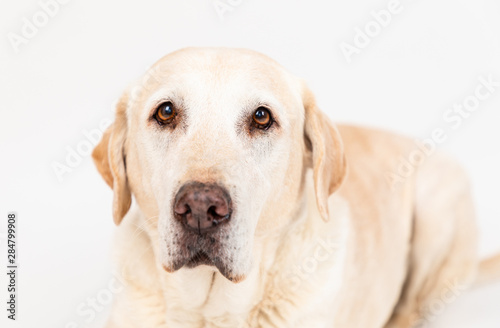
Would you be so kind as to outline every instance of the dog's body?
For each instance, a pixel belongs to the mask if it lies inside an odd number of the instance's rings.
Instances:
[[[215,87],[199,97],[207,106],[205,126],[197,125],[193,118],[197,101],[182,100],[187,113],[174,129],[151,132],[137,123],[146,119],[137,115],[164,83],[162,75],[136,102],[125,96],[118,106],[117,121],[93,153],[98,168],[115,192],[115,221],[120,222],[130,206],[130,194],[134,194],[138,204],[128,214],[119,228],[116,243],[118,272],[125,289],[118,294],[107,328],[298,327],[341,327],[345,328],[410,327],[421,324],[429,313],[429,304],[447,293],[459,291],[475,278],[477,265],[474,214],[467,179],[461,169],[452,161],[439,154],[431,155],[415,168],[415,173],[394,179],[400,159],[416,149],[414,141],[385,132],[349,126],[333,127],[317,108],[309,91],[267,58],[249,51],[221,49],[188,49],[165,57],[167,76],[176,76],[175,84],[185,86],[184,72],[202,88],[189,92]],[[213,239],[214,249],[210,255],[214,264],[180,268],[171,263],[183,254],[183,244],[193,239],[177,237],[185,233],[172,223],[177,215],[169,210],[180,185],[191,180],[220,182],[227,186],[235,209],[231,219]],[[258,93],[263,82],[253,75],[257,71],[273,82],[265,88],[275,95],[273,112],[279,123],[270,132],[224,133],[241,123],[210,121],[210,109],[235,106],[230,99],[219,103],[217,97],[238,97],[238,88],[229,95],[215,91],[229,83],[243,83],[242,93]],[[169,157],[168,162],[150,160],[159,152],[176,152],[174,142],[184,145],[175,157]],[[207,248],[202,232],[195,243],[197,247]],[[256,173],[239,177],[255,165],[262,165]],[[252,163],[241,171],[235,169],[241,160]],[[147,146],[157,138],[168,146]],[[247,148],[250,159],[241,157],[240,148]],[[206,132],[211,138],[196,138]],[[121,151],[126,165],[120,164]],[[257,85],[253,91],[246,82]],[[244,204],[261,201],[247,208]],[[182,172],[171,171],[182,166]],[[234,255],[229,248],[239,251]]]

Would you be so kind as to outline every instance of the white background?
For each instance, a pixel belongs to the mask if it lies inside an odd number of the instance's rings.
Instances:
[[[457,157],[470,174],[474,190],[481,233],[480,251],[483,256],[500,251],[500,224],[499,193],[500,87],[458,128],[452,131],[442,117],[444,112],[474,93],[479,77],[491,75],[495,81],[500,81],[500,2],[496,0],[400,0],[400,12],[348,63],[338,46],[343,42],[353,43],[355,31],[373,20],[370,12],[387,8],[389,0],[299,1],[231,0],[235,7],[220,18],[211,0],[171,1],[120,1],[72,0],[67,3],[16,52],[9,41],[9,32],[22,36],[23,18],[30,20],[42,10],[37,0],[16,1],[0,0],[0,217],[0,232],[5,233],[7,211],[17,211],[19,216],[19,320],[13,323],[5,319],[6,275],[0,277],[0,327],[69,328],[74,321],[80,327],[98,326],[106,315],[107,306],[88,324],[76,309],[91,298],[104,295],[111,278],[110,247],[114,227],[111,216],[111,192],[97,173],[88,154],[60,183],[52,168],[54,162],[64,164],[68,152],[87,140],[83,132],[98,128],[103,119],[112,117],[112,105],[126,85],[164,54],[186,46],[225,46],[250,48],[267,54],[307,81],[315,92],[322,108],[334,120],[385,128],[419,138],[428,138],[434,128],[444,128],[449,138],[439,147]],[[444,313],[438,307],[433,327],[500,327],[500,287],[498,283],[466,294],[451,303]],[[1,242],[1,264],[5,263],[5,234]]]

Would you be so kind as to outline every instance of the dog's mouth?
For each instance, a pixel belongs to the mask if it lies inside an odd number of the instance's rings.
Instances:
[[[189,259],[185,265],[188,268],[194,268],[200,265],[208,265],[215,266],[214,261],[205,252],[201,251],[200,251],[194,255],[191,259]]]
[[[234,274],[232,267],[227,265],[227,259],[221,258],[219,254],[211,252],[207,252],[198,248],[189,247],[191,248],[189,253],[195,255],[188,255],[183,257],[179,257],[175,260],[169,265],[164,265],[163,268],[168,272],[172,273],[182,268],[193,269],[203,265],[214,267],[217,270],[227,279],[235,283],[239,282],[244,280],[245,276]]]

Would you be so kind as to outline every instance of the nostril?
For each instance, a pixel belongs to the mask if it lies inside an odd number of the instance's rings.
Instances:
[[[174,210],[176,214],[181,215],[185,215],[190,213],[191,211],[191,209],[189,205],[188,204],[184,204],[180,206],[176,206],[175,210]]]
[[[216,206],[212,206],[208,209],[207,214],[207,221],[209,221],[212,227],[216,227],[217,226],[221,223],[229,219],[230,215],[231,214],[226,211],[225,210],[225,215],[220,215],[220,212],[217,211],[218,208]]]
[[[216,207],[214,206],[210,206],[207,212],[208,216],[207,215],[207,220],[213,220],[219,218],[220,216],[216,211]]]

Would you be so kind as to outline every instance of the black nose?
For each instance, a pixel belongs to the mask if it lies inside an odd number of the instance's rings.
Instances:
[[[201,234],[217,229],[223,223],[229,221],[232,212],[231,201],[229,195],[226,190],[216,184],[207,184],[199,182],[190,182],[182,186],[179,190],[175,198],[174,207],[174,214],[177,219],[181,221],[186,228],[193,230]]]

